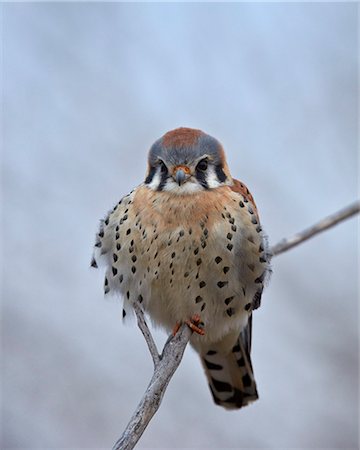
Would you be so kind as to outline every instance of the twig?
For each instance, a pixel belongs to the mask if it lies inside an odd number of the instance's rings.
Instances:
[[[169,382],[180,363],[186,347],[191,335],[190,329],[187,325],[183,325],[174,337],[170,338],[165,345],[160,359],[158,363],[155,367],[153,375],[143,397],[120,439],[114,445],[113,450],[129,450],[133,449],[143,433],[149,422],[160,406],[162,399]]]
[[[271,248],[270,251],[273,256],[277,255],[284,252],[288,250],[321,232],[322,232],[344,220],[351,217],[356,214],[360,213],[360,202],[358,201],[353,203],[347,207],[331,215],[320,221],[314,225],[300,232],[289,238],[282,240]]]
[[[158,350],[146,323],[143,312],[140,306],[136,304],[134,307],[138,322],[138,325],[142,332],[146,341],[154,363],[154,373],[144,395],[123,434],[113,447],[113,450],[132,450],[140,438],[151,419],[158,409],[161,403],[164,394],[169,382],[179,365],[191,335],[190,329],[187,325],[183,325],[178,332],[175,337],[170,337],[165,345],[161,357],[158,353]],[[360,202],[355,202],[349,206],[327,217],[311,227],[300,232],[290,238],[284,239],[270,249],[270,253],[274,256],[284,252],[319,233],[360,212]]]
[[[145,320],[143,311],[139,304],[135,303],[133,306],[137,319],[138,326],[140,329],[144,337],[153,360],[154,366],[156,368],[160,361],[160,356],[158,352],[157,347]]]

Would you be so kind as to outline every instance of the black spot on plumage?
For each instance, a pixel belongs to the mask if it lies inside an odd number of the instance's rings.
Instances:
[[[246,311],[250,310],[251,306],[251,303],[247,303],[244,308]]]
[[[216,380],[213,378],[211,378],[211,380],[215,389],[219,392],[232,392],[233,388],[232,387],[229,383],[220,381],[221,380]]]
[[[185,272],[184,275],[185,279],[186,278],[189,276],[189,272]]]
[[[120,235],[117,231],[117,233],[115,235],[116,240],[119,239]]]
[[[169,266],[170,269],[172,269],[173,265],[172,261]]]
[[[264,271],[259,277],[255,279],[255,283],[258,284],[263,283],[263,280],[264,282],[266,272]]]
[[[232,352],[237,353],[235,352],[240,352],[241,349],[239,343],[238,343],[232,348]]]
[[[126,312],[124,308],[122,311],[122,318],[124,319],[126,315]]]
[[[105,286],[108,286],[108,280],[106,276],[104,282]]]
[[[106,218],[105,222],[104,220],[105,225],[108,225],[109,223],[109,218]]]
[[[135,256],[134,254],[131,258],[131,260],[135,263],[137,260],[136,254]]]
[[[241,201],[240,200],[239,205],[242,209],[244,206],[245,206],[243,202]]]
[[[245,197],[243,197],[243,199],[244,203],[248,203],[248,199]]]
[[[259,259],[260,262],[263,263],[267,262],[266,258],[265,258],[261,256]]]
[[[132,247],[129,247],[129,253],[132,253],[134,251],[134,247],[130,246]]]
[[[231,228],[232,231],[235,232],[237,231],[237,227],[234,225],[232,225]]]
[[[206,286],[206,285],[205,281],[201,281],[199,284],[199,287],[202,288]]]
[[[175,258],[176,254],[174,251],[171,256],[171,258]]]
[[[228,273],[230,269],[228,266],[225,266],[223,269],[224,274]]]
[[[199,266],[200,265],[202,261],[200,257],[196,262],[197,265]]]
[[[194,255],[197,255],[199,251],[199,250],[198,246],[194,251]]]
[[[217,286],[220,288],[222,288],[228,284],[228,281],[219,281],[218,283],[217,281]]]
[[[191,229],[190,227],[188,231],[190,236],[192,233],[192,228]]]
[[[240,367],[244,367],[245,365],[245,361],[243,357],[241,357],[241,358],[237,360],[237,365]]]
[[[230,240],[232,240],[233,234],[232,233],[228,233],[227,235],[227,239]]]
[[[254,223],[254,225],[258,224],[257,219],[254,217],[256,216],[252,217],[251,221],[253,225]]]
[[[262,228],[259,224],[256,228],[256,230],[258,233],[262,231]]]
[[[248,208],[248,212],[251,214],[254,214],[254,212],[251,206],[249,204]]]
[[[219,256],[218,255],[215,259],[215,261],[218,265],[222,260],[223,259]]]
[[[227,298],[226,298],[224,302],[225,302],[226,305],[229,305],[231,302],[235,297],[236,296],[232,296]]]
[[[202,248],[205,248],[207,244],[206,243],[205,241],[201,243]]]
[[[217,352],[213,350],[209,350],[207,353],[207,355],[211,356],[217,354]]]
[[[119,277],[119,281],[121,285],[122,282],[123,280],[123,275],[122,273]]]
[[[232,244],[228,244],[227,247],[227,248],[230,252],[233,248],[233,245]]]
[[[136,272],[136,267],[134,266],[132,266],[131,270],[133,274]]]
[[[204,310],[206,306],[206,305],[204,302],[203,305],[201,307],[201,311],[205,311]]]
[[[179,235],[180,237],[184,236],[184,230],[180,230]]]
[[[101,230],[100,231],[98,234],[99,237],[102,238],[104,237],[104,232],[105,231]]]
[[[231,217],[229,220],[230,225],[231,224],[234,224],[235,220],[235,219]]]
[[[197,296],[195,300],[195,303],[199,303],[203,301],[201,300],[203,300],[201,296]]]
[[[203,232],[204,235],[207,236],[208,236],[208,230],[206,227]]]
[[[252,383],[252,381],[248,373],[246,373],[242,378],[243,383],[244,387],[250,387]]]
[[[130,292],[128,291],[127,290],[126,295],[127,299],[131,298],[130,297]]]
[[[230,317],[234,315],[235,311],[233,308],[228,308],[226,311],[227,315]]]
[[[258,250],[260,253],[264,251],[264,248],[262,242],[259,247],[259,250]]]
[[[236,343],[232,349],[232,352],[235,353],[239,352],[241,350],[240,347],[239,343]]]
[[[113,267],[112,266],[112,270],[113,276],[116,276],[118,271],[117,268]]]
[[[143,302],[143,298],[141,294],[138,296],[138,300],[140,304],[141,303]]]
[[[95,247],[96,247],[100,248],[102,245],[100,241],[99,241],[95,243]]]
[[[224,367],[218,364],[213,363],[209,361],[208,361],[204,358],[203,360],[207,368],[207,369],[212,370],[222,370],[223,368]]]
[[[158,255],[158,252],[156,252],[154,256],[154,259],[156,259]]]
[[[246,290],[243,286],[242,288],[243,293],[244,297],[246,294]]]
[[[122,217],[123,221],[126,221],[128,217],[128,215],[126,214]]]
[[[117,250],[119,251],[121,249],[121,245],[122,244],[118,243],[116,245]]]
[[[127,229],[126,234],[127,235],[129,235],[131,233],[131,229],[129,229],[131,228]]]
[[[120,228],[118,224],[115,229],[117,231],[119,231]]]
[[[98,267],[96,262],[95,258],[92,258],[91,263],[91,267],[97,268]]]

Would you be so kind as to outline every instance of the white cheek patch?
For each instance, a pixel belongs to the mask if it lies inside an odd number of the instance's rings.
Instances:
[[[160,174],[158,169],[156,172],[156,173],[153,178],[151,182],[147,185],[150,189],[154,190],[157,190],[159,185],[160,185],[161,179]]]
[[[214,166],[209,166],[206,175],[206,181],[210,189],[211,188],[215,188],[220,186],[221,185],[222,185],[218,179],[217,175],[216,175]]]

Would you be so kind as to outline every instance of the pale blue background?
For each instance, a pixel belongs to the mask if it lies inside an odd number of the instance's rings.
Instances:
[[[88,268],[98,219],[120,198],[144,179],[147,149],[163,133],[178,126],[199,127],[223,142],[232,172],[249,186],[259,207],[262,222],[273,244],[357,199],[358,9],[357,3],[237,4],[98,4],[3,4],[2,9],[3,39],[3,266],[2,287],[3,309],[3,448],[109,448],[121,433],[151,377],[151,360],[138,328],[122,326],[120,303],[103,301],[101,274]],[[196,354],[190,348],[170,385],[158,414],[146,431],[138,448],[337,448],[358,448],[358,293],[357,228],[354,219],[273,260],[273,278],[254,317],[253,360],[261,400],[240,412],[227,412],[213,404]],[[157,334],[161,344],[166,335]]]

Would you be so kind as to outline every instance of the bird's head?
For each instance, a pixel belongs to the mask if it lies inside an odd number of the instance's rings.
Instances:
[[[176,194],[184,195],[215,188],[233,183],[226,161],[224,151],[220,143],[214,138],[199,130],[188,128],[178,128],[167,133],[153,144],[149,152],[148,161],[148,170],[145,183],[150,189],[157,191],[170,191]]]

